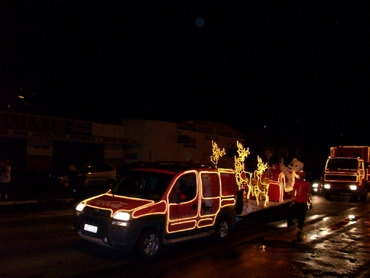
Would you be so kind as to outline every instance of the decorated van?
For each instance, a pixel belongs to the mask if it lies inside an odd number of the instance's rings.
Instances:
[[[144,167],[133,169],[122,178],[115,187],[107,193],[86,200],[78,205],[76,209],[75,226],[77,234],[82,238],[108,247],[131,249],[136,246],[144,259],[152,259],[160,253],[162,245],[210,235],[213,234],[221,240],[228,236],[231,226],[236,222],[235,199],[237,188],[234,174],[232,169],[216,169],[206,168],[176,167],[168,165],[148,168]]]

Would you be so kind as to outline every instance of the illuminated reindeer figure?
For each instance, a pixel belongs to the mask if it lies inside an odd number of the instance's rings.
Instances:
[[[261,158],[257,155],[257,162],[258,160],[257,166],[257,170],[254,171],[254,176],[252,180],[253,190],[253,194],[256,198],[256,202],[258,206],[259,204],[260,198],[262,199],[264,197],[265,201],[264,204],[265,208],[266,206],[269,201],[268,191],[269,187],[269,178],[265,177],[266,178],[262,178],[262,176],[266,169],[268,168],[267,163],[263,163]],[[259,196],[262,194],[263,197]]]
[[[234,157],[234,163],[236,183],[237,183],[239,190],[244,189],[248,187],[247,199],[249,199],[251,192],[253,195],[251,181],[252,173],[248,172],[244,170],[245,167],[244,162],[246,157],[250,154],[249,149],[250,148],[244,149],[242,144],[237,141],[238,153],[238,157]]]
[[[216,168],[217,168],[218,161],[220,158],[226,154],[225,149],[220,149],[217,144],[217,143],[212,140],[212,154],[213,154],[210,158],[212,163],[214,163]]]

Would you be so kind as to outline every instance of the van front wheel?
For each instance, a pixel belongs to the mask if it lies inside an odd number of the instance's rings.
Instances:
[[[145,261],[151,261],[157,258],[161,252],[162,250],[162,240],[159,231],[156,229],[152,228],[144,232],[141,237],[138,244],[139,253],[141,258]]]

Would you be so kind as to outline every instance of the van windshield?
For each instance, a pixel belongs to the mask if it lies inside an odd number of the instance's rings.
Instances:
[[[127,174],[122,177],[122,178],[116,185],[112,191],[113,194],[122,196],[139,198],[144,199],[148,199],[156,201],[160,200],[170,183],[174,176],[175,175],[153,172],[136,171],[132,171]]]

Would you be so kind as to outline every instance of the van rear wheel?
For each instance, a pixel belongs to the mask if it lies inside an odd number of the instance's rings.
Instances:
[[[226,216],[224,216],[217,222],[215,234],[216,239],[220,241],[224,241],[227,237],[228,238],[231,228],[231,223],[230,219]]]

